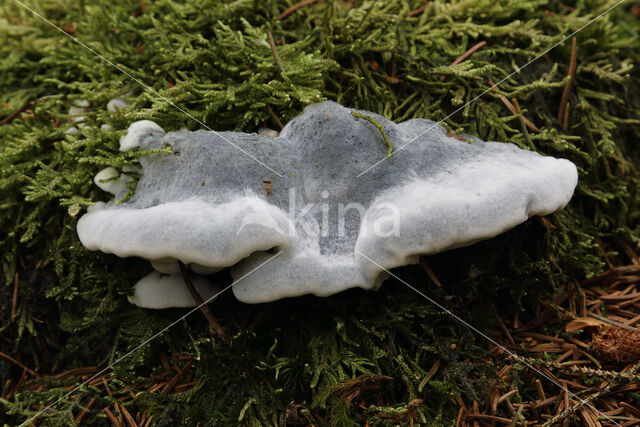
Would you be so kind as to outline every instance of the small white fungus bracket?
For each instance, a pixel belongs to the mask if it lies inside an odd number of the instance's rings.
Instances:
[[[175,275],[177,259],[205,274],[229,266],[234,279],[244,278],[233,286],[234,295],[243,302],[258,303],[307,294],[326,296],[354,287],[374,289],[384,280],[384,270],[416,262],[419,254],[431,254],[466,245],[503,233],[534,215],[546,215],[563,208],[572,197],[578,178],[575,165],[568,160],[546,157],[508,143],[487,142],[465,135],[465,142],[449,136],[444,128],[426,119],[415,119],[396,124],[379,115],[361,111],[381,124],[394,148],[420,137],[362,177],[356,175],[386,156],[387,146],[377,126],[353,116],[351,110],[329,101],[308,106],[303,113],[287,124],[278,137],[233,132],[187,131],[167,133],[151,121],[134,122],[121,141],[121,150],[173,147],[173,154],[164,153],[141,157],[142,177],[132,198],[118,206],[113,203],[93,208],[78,221],[78,234],[85,247],[125,257],[136,256],[149,259],[158,270],[174,274],[166,277],[155,273],[136,285],[134,304],[157,308],[178,306],[176,293],[186,289]],[[238,147],[282,173],[281,177],[270,174],[264,167],[242,152]],[[247,274],[273,256],[275,250],[284,252],[251,275]],[[378,265],[357,254],[361,253],[376,261]]]

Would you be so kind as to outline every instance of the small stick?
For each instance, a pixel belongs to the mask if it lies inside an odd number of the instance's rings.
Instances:
[[[39,375],[34,371],[25,366],[24,364],[18,361],[12,357],[2,352],[0,352],[0,356],[5,358],[10,361],[14,363],[25,370],[30,374],[35,377],[39,377]]]
[[[468,416],[467,414],[467,419],[475,419],[491,421],[500,423],[505,424],[510,424],[512,423],[512,419],[507,419],[507,418],[490,415],[484,414],[469,414]]]
[[[536,218],[545,228],[554,229],[556,228],[550,221],[543,216],[536,216]]]
[[[0,126],[1,126],[8,123],[25,110],[31,105],[32,101],[27,101],[25,104],[10,114],[5,118],[0,121]]]
[[[465,408],[461,406],[459,409],[457,417],[455,426],[458,427],[461,425],[461,421],[463,416],[465,413]]]
[[[416,9],[409,12],[409,16],[413,17],[419,15],[425,10],[428,3],[425,1],[423,5],[420,7]]]
[[[542,401],[546,400],[546,396],[540,380],[536,378],[535,382],[536,384],[537,391],[539,395],[541,401]]]
[[[500,100],[501,100],[510,112],[515,115],[517,112],[514,106],[505,96],[501,95],[499,95]],[[526,125],[532,130],[536,132],[540,130],[531,122],[527,119],[523,117],[523,119]],[[489,83],[491,84],[492,88],[496,87],[500,87],[499,86],[495,84],[490,79]]]
[[[17,383],[13,388],[13,389],[9,391],[5,398],[10,399],[13,394],[17,392],[27,379],[27,370],[25,369],[24,368],[20,378]]]
[[[559,107],[558,116],[558,120],[560,123],[564,123],[563,119],[565,114],[566,108],[566,104],[568,100],[573,81],[575,76],[577,63],[577,39],[574,37],[572,40],[572,49],[568,74],[570,77],[565,85]]]
[[[478,50],[485,46],[487,44],[486,41],[481,41],[469,49],[454,61],[453,61],[451,65],[456,65],[462,62],[467,59],[467,58]]]
[[[186,286],[201,311],[216,333],[223,341],[227,345],[230,341],[229,337],[215,319],[202,298],[193,285],[188,272],[184,264],[180,261],[178,261],[181,273]]]
[[[512,345],[516,345],[516,343],[501,317],[499,315],[494,306],[493,309],[493,313],[495,317],[498,321],[501,328],[505,334],[507,339]]]
[[[283,19],[292,13],[299,9],[303,7],[311,4],[317,1],[318,0],[304,0],[288,8],[283,12],[280,14],[279,19]]]
[[[517,393],[519,391],[516,389],[514,389],[506,393],[498,398],[498,404],[502,403],[503,402],[511,397]]]
[[[569,112],[571,104],[571,103],[567,101],[564,114],[563,121],[562,125],[564,130],[568,129],[569,125]]]
[[[14,278],[14,283],[12,299],[11,318],[11,323],[13,323],[15,319],[15,316],[17,308],[18,292],[18,288],[19,276],[17,272],[16,271]]]
[[[137,425],[135,421],[129,412],[125,407],[124,405],[120,405],[120,409],[123,414],[126,421],[129,426],[130,427],[137,427]]]
[[[105,407],[103,410],[107,415],[113,426],[120,427],[121,425],[121,423],[119,421],[110,410],[110,409]]]
[[[483,47],[487,44],[486,41],[483,41],[478,43],[469,49],[451,63],[451,66],[457,65],[465,60],[475,52]],[[442,76],[441,79],[442,82],[446,80],[446,76]]]
[[[478,403],[475,399],[473,402],[472,409],[473,412],[471,414],[467,415],[467,418],[471,417],[469,416],[475,414],[479,414],[479,408]],[[473,423],[474,427],[479,427],[479,423],[477,421],[473,421]]]
[[[425,271],[429,277],[435,284],[436,286],[440,288],[442,287],[441,283],[428,264],[424,257],[420,257],[420,261],[419,259],[420,264]]]
[[[529,146],[533,149],[535,149],[535,147],[532,141],[528,132],[526,124],[518,102],[516,98],[515,97],[511,99],[516,110],[517,115],[519,116],[519,120],[521,124],[522,131]]]
[[[91,399],[91,400],[87,405],[85,409],[81,409],[81,412],[76,416],[75,421],[76,424],[79,424],[87,413],[87,410],[91,409],[91,408],[95,403],[97,399],[95,397]]]
[[[284,73],[284,69],[280,58],[277,49],[275,42],[271,33],[269,29],[265,29],[272,52],[277,66],[282,74],[283,71]]]
[[[162,388],[161,392],[165,394],[167,394],[171,392],[172,391],[183,376],[186,371],[193,363],[193,359],[190,359],[185,365],[182,369],[180,369],[178,373]]]
[[[282,123],[275,114],[271,108],[268,104],[265,104],[268,111],[276,123],[279,127],[281,129],[284,127]]]

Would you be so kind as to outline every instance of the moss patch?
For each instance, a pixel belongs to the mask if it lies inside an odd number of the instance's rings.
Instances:
[[[292,0],[99,1],[28,1],[24,3],[121,69],[116,69],[15,2],[0,5],[0,119],[6,118],[0,126],[0,260],[0,351],[41,374],[53,374],[82,366],[106,366],[182,315],[182,310],[144,311],[127,303],[131,285],[150,268],[142,261],[89,252],[76,240],[75,225],[78,215],[91,203],[107,198],[91,181],[100,168],[135,163],[135,156],[118,153],[118,139],[132,120],[151,119],[168,131],[180,128],[253,131],[293,119],[307,104],[326,99],[375,112],[398,122],[418,116],[441,121],[451,131],[530,147],[518,120],[503,101],[516,98],[524,116],[539,129],[528,133],[536,151],[572,160],[579,168],[580,184],[569,208],[549,218],[556,228],[548,229],[533,220],[491,241],[427,258],[444,287],[436,288],[418,268],[404,268],[398,274],[484,332],[498,327],[490,309],[494,305],[508,318],[517,310],[522,318],[533,317],[538,294],[601,272],[604,265],[597,241],[639,243],[640,162],[639,22],[631,12],[631,3],[622,5],[577,33],[577,66],[569,97],[568,129],[557,121],[559,102],[568,79],[571,43],[565,42],[525,68],[519,68],[616,2],[582,1],[432,1],[424,7],[420,0],[328,1],[311,3],[280,19]],[[410,412],[415,422],[451,426],[457,414],[459,395],[467,402],[486,400],[486,375],[490,375],[486,342],[398,282],[387,281],[380,292],[351,291],[326,299],[308,297],[255,306],[242,305],[227,295],[210,307],[234,339],[230,347],[215,342],[198,312],[113,368],[109,378],[127,384],[144,384],[162,366],[161,353],[193,357],[193,389],[173,395],[142,392],[125,404],[131,411],[148,409],[157,424],[257,424],[285,423],[293,407],[302,418],[341,425],[405,422]],[[15,392],[24,370],[6,358],[0,358],[3,400],[0,421],[14,425],[35,413],[34,408],[65,394],[65,382],[27,390],[32,377]],[[103,391],[90,386],[58,404],[49,418],[52,424],[69,424],[93,396],[99,400],[82,421],[95,424],[107,422],[104,406],[114,406]],[[338,385],[366,374],[392,377],[363,389],[361,396],[347,403]],[[69,106],[82,99],[90,101],[82,135],[66,135]],[[115,113],[106,112],[106,102],[119,95],[133,104]],[[452,62],[480,40],[488,43],[458,65]],[[265,29],[272,32],[283,69],[276,64]],[[425,384],[424,379],[437,362],[440,367]],[[116,131],[100,130],[106,122]]]

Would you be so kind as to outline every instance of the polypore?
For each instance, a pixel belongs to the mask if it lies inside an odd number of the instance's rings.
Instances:
[[[126,257],[135,256],[149,259],[157,270],[168,275],[179,275],[178,260],[205,275],[220,268],[231,267],[234,295],[243,302],[258,303],[307,294],[326,296],[354,287],[372,289],[380,285],[387,269],[417,262],[419,254],[431,254],[474,243],[509,230],[533,215],[546,215],[563,208],[571,198],[577,182],[577,168],[568,160],[546,157],[509,143],[485,142],[471,136],[451,137],[443,127],[422,118],[396,124],[377,114],[347,109],[331,101],[308,106],[303,113],[288,123],[277,138],[238,132],[182,131],[165,134],[159,126],[149,121],[133,123],[121,141],[121,150],[171,148],[173,152],[141,156],[142,176],[132,197],[124,203],[97,204],[77,222],[79,238],[87,248]],[[159,308],[177,305],[168,289],[181,286],[178,280],[167,280],[154,288],[151,278],[136,285],[135,304]],[[396,151],[385,159],[390,144]]]

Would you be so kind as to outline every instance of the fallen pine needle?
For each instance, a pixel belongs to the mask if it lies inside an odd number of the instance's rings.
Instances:
[[[485,46],[487,44],[486,41],[481,41],[466,51],[464,53],[451,63],[451,66],[457,65],[465,60],[474,53],[478,50]],[[444,81],[446,80],[446,76],[442,76],[440,81]]]
[[[572,50],[570,60],[568,76],[569,76],[569,80],[566,82],[559,107],[558,116],[558,120],[563,126],[566,130],[564,124],[569,122],[564,120],[566,115],[568,111],[567,104],[573,81],[575,77],[576,70],[577,64],[577,39],[573,36],[572,43]]]
[[[297,10],[305,6],[315,3],[318,0],[304,0],[288,8],[280,14],[279,19],[283,19]]]

